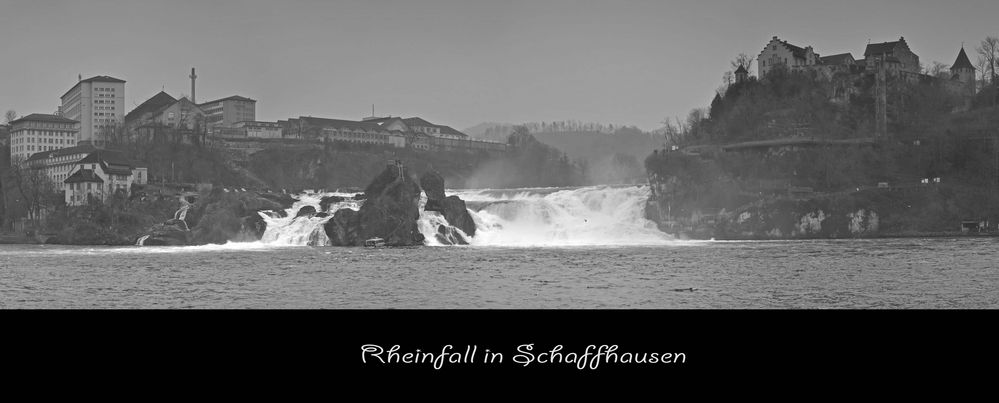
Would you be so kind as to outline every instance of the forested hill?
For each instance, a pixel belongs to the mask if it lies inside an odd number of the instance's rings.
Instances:
[[[629,182],[644,176],[640,162],[654,149],[663,149],[663,137],[658,134],[644,132],[634,127],[569,121],[557,122],[527,123],[523,125],[538,141],[561,151],[571,160],[580,164],[586,168],[588,182],[596,184]],[[514,130],[515,125],[498,123],[484,123],[464,130],[466,134],[481,139],[506,142],[509,136]]]

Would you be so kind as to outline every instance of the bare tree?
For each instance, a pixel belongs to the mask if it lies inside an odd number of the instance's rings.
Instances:
[[[58,191],[55,184],[43,169],[31,167],[23,156],[17,156],[11,161],[10,176],[22,198],[22,202],[28,213],[28,219],[33,223],[37,221],[44,210],[54,204],[53,194]]]
[[[8,110],[5,114],[5,121],[8,126],[11,122],[17,119],[17,112],[14,110]]]
[[[745,53],[740,53],[731,63],[732,70],[733,72],[739,68],[739,66],[744,67],[747,71],[751,71],[751,65],[755,58],[754,56],[751,56]]]
[[[979,57],[975,66],[978,77],[977,82],[977,87],[980,89],[985,87],[989,84],[988,75],[988,63],[986,59]]]
[[[929,68],[925,68],[923,72],[928,75],[939,78],[945,79],[950,78],[950,74],[949,65],[936,61],[935,60]]]
[[[997,75],[996,74],[997,63],[999,63],[999,38],[993,36],[989,36],[981,42],[980,46],[976,48],[979,56],[979,64],[984,65],[985,69],[982,73],[984,76],[987,70],[988,73],[987,77],[990,84],[996,84]]]

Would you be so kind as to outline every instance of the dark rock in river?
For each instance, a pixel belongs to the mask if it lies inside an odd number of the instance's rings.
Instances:
[[[356,200],[365,200],[367,199],[367,195],[364,193],[356,193],[353,198]]]
[[[330,213],[322,212],[318,213],[317,213],[313,216],[316,218],[324,218],[330,216]]]
[[[448,245],[466,245],[468,244],[458,231],[453,227],[443,225],[439,225],[435,237],[441,244]]]
[[[345,199],[342,197],[333,195],[331,196],[327,196],[323,197],[320,201],[320,212],[328,212],[330,204],[342,203]]]
[[[360,240],[382,238],[388,246],[406,246],[422,244],[423,238],[418,229],[417,222],[420,216],[419,205],[421,188],[403,165],[390,165],[369,184],[364,193],[368,197],[358,213]]]
[[[260,240],[267,228],[267,224],[263,217],[257,213],[255,213],[242,218],[242,228],[241,233],[248,237],[253,241]],[[240,241],[245,239],[236,239]]]
[[[270,210],[277,212],[290,207],[294,199],[284,194],[247,192],[224,192],[219,189],[214,189],[211,194],[188,212],[187,221],[192,227],[192,234],[191,243],[199,245],[208,243],[223,244],[229,241],[253,240],[248,234],[255,234],[261,231],[261,224],[262,220],[256,212]]]
[[[364,241],[359,239],[357,231],[359,227],[358,212],[348,208],[344,208],[337,211],[331,219],[324,225],[324,229],[329,240],[331,246],[355,246]]]
[[[311,206],[305,206],[301,208],[298,211],[295,218],[303,217],[304,216],[311,217],[315,215],[316,211],[315,207]]]
[[[443,177],[436,171],[429,171],[420,176],[420,185],[427,197],[427,201],[424,207],[424,211],[431,211],[444,212],[443,201],[445,198],[445,191],[444,193],[445,183]]]
[[[443,214],[448,223],[460,229],[469,236],[475,236],[476,226],[474,220],[468,212],[465,202],[457,196],[449,196],[442,201]]]
[[[172,219],[163,223],[154,225],[149,232],[149,237],[144,240],[143,246],[175,246],[188,245],[190,242],[191,233],[185,221],[177,219]]]

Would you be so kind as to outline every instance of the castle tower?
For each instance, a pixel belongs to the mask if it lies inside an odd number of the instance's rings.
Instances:
[[[739,68],[735,71],[735,73],[736,83],[740,83],[744,82],[748,80],[748,72],[746,68],[742,65],[740,64]]]
[[[962,47],[956,60],[950,69],[952,73],[952,79],[961,82],[964,95],[969,96],[974,96],[976,88],[975,87],[975,72],[976,70],[968,58],[962,45]]]
[[[191,94],[190,100],[191,102],[196,104],[195,87],[195,82],[197,77],[195,73],[195,68],[192,67],[190,76],[189,77],[191,80]]]

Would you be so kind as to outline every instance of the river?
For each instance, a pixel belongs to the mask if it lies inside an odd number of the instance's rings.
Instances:
[[[346,248],[322,246],[326,236],[317,230],[327,218],[267,217],[268,228],[260,242],[184,247],[85,247],[46,245],[0,245],[0,308],[607,308],[999,308],[999,242],[992,238],[931,238],[730,242],[675,240],[641,217],[641,204],[647,194],[643,187],[591,187],[574,189],[530,189],[455,191],[467,202],[478,227],[468,246],[434,246],[433,232],[441,218],[426,212],[419,223],[431,246],[407,248]],[[321,195],[312,195],[293,206],[317,205]]]

